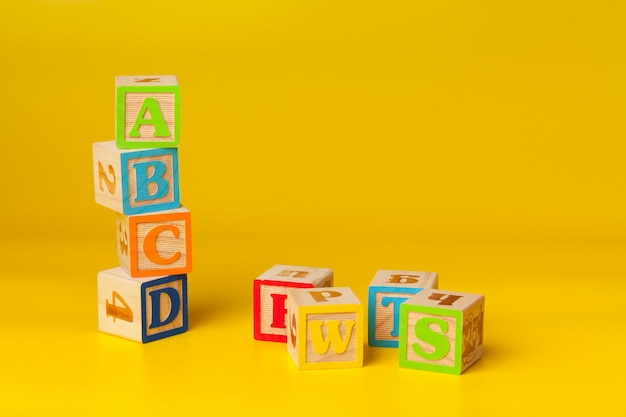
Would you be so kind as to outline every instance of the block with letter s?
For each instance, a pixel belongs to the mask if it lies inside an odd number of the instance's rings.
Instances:
[[[399,361],[400,367],[454,374],[461,374],[483,356],[483,330],[485,297],[481,295],[435,289],[424,289],[401,304],[400,309]]]

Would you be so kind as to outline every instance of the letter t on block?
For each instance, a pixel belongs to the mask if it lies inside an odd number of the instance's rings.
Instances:
[[[368,291],[368,342],[370,346],[379,347],[398,347],[399,323],[400,304],[424,288],[438,288],[438,272],[431,272],[396,270],[378,270],[371,282]]]
[[[121,149],[142,148],[169,148],[178,147],[180,140],[180,92],[177,77],[171,76],[116,76],[116,146]]]
[[[282,342],[287,342],[286,323],[287,288],[303,288],[328,287],[333,285],[333,273],[331,269],[297,266],[275,265],[254,280],[253,304],[254,308],[254,338],[260,340]]]

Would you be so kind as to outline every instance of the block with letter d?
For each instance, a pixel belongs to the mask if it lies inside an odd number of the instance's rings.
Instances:
[[[180,140],[180,90],[176,76],[158,76],[116,76],[116,144],[120,149],[139,148],[159,148],[178,147]]]
[[[376,347],[398,347],[400,304],[424,288],[438,288],[438,274],[434,272],[408,271],[402,270],[378,270],[371,282],[368,291],[368,345]]]
[[[300,266],[275,265],[254,280],[253,297],[254,338],[259,340],[282,342],[287,342],[286,319],[286,311],[287,288],[310,288],[329,287],[333,285],[333,273],[331,269]]]
[[[104,332],[143,343],[149,342],[185,332],[188,327],[187,308],[187,278],[185,274],[138,279],[130,277],[120,266],[112,269],[99,272],[97,280],[98,304],[98,317],[99,329]]]
[[[287,325],[287,347],[290,355],[299,369],[314,369],[347,368],[361,367],[363,363],[363,335],[364,331],[363,314],[363,306],[351,289],[347,287],[329,287],[331,288],[288,289],[287,308],[288,312]]]
[[[483,347],[484,296],[480,295],[434,289],[424,289],[401,304],[400,311],[399,360],[400,367],[454,374],[460,374],[482,357]]]
[[[191,272],[192,264],[191,239],[191,214],[184,206],[177,209],[163,211],[156,213],[140,214],[128,216],[118,213],[116,221],[118,260],[122,267],[134,278],[173,274],[186,274]]]
[[[97,203],[113,210],[127,215],[173,209],[180,207],[178,168],[178,152],[176,148],[159,149],[125,150],[118,149],[113,141],[93,143],[93,164],[95,199]]]

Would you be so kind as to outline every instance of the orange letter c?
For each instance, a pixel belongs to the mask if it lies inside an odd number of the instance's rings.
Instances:
[[[162,225],[152,229],[146,234],[143,245],[144,253],[149,260],[159,265],[168,265],[179,259],[181,255],[180,251],[175,252],[170,258],[164,258],[159,255],[157,248],[157,239],[161,233],[167,230],[173,234],[174,238],[178,239],[180,234],[179,229],[173,225]]]

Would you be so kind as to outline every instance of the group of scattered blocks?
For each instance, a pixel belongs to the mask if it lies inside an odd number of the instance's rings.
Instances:
[[[187,275],[191,270],[191,213],[180,204],[178,168],[178,146],[180,142],[180,89],[175,76],[120,76],[115,79],[116,108],[115,129],[115,141],[93,143],[93,166],[95,198],[96,202],[116,212],[117,251],[119,266],[98,273],[97,284],[99,329],[104,332],[144,343],[185,332],[188,326],[187,309]]]
[[[369,346],[398,348],[400,367],[456,374],[461,374],[483,355],[484,295],[438,290],[438,273],[432,272],[393,270],[378,270],[371,282],[368,291],[367,326]],[[288,352],[299,369],[353,368],[363,366],[363,354],[365,325],[363,304],[349,287],[334,287],[332,269],[282,265],[275,265],[255,279],[253,293],[254,339],[286,343]]]

